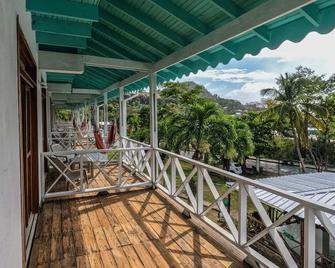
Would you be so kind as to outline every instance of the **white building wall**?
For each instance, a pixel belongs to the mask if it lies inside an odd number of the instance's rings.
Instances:
[[[16,24],[17,14],[19,17],[20,25],[24,33],[25,37],[37,62],[37,47],[35,41],[35,35],[31,30],[31,15],[25,11],[25,0],[0,0],[0,267],[22,267],[22,261],[21,215],[20,174],[19,149],[18,102],[17,75],[17,47]],[[41,134],[41,129],[38,133]]]

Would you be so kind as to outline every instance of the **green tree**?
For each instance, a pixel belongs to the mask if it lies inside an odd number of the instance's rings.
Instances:
[[[308,133],[307,129],[310,124],[319,127],[321,123],[316,114],[321,112],[321,108],[319,104],[312,99],[308,93],[311,89],[311,87],[308,83],[309,80],[313,85],[315,77],[310,74],[303,74],[309,70],[298,67],[296,73],[280,75],[276,81],[278,88],[273,88],[263,89],[260,93],[264,96],[272,98],[272,101],[267,109],[262,114],[263,118],[275,115],[279,121],[283,121],[287,118],[290,124],[292,135],[299,160],[302,172],[305,172],[305,167],[304,158],[302,152],[302,148],[309,148]],[[311,156],[313,158],[312,153]]]
[[[210,126],[209,139],[211,156],[212,156],[216,164],[221,164],[224,168],[229,169],[230,161],[237,157],[237,152],[235,148],[235,143],[238,137],[233,122],[222,114],[218,114],[220,115],[215,116],[211,119]]]

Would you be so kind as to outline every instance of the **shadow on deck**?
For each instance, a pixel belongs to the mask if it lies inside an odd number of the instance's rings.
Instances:
[[[161,267],[243,267],[242,263],[234,260],[226,254],[205,234],[189,220],[184,218],[179,211],[165,200],[160,194],[153,190],[140,190],[131,192],[68,200],[51,201],[44,204],[42,211],[39,217],[32,250],[29,267]]]

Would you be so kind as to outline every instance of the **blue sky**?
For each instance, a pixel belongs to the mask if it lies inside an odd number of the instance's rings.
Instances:
[[[236,99],[244,103],[256,101],[260,101],[261,97],[259,91],[264,88],[275,87],[275,79],[279,74],[287,72],[293,72],[297,66],[302,65],[314,69],[317,73],[329,75],[335,72],[335,30],[328,34],[322,35],[314,32],[309,34],[306,38],[299,43],[295,43],[287,41],[275,50],[264,49],[256,56],[246,55],[241,61],[232,60],[226,65],[220,64],[215,68],[209,68],[205,71],[179,79],[179,81],[193,81],[204,86],[213,93],[225,98]]]

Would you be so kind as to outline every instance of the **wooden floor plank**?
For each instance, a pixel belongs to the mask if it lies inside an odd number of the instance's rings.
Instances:
[[[81,255],[76,257],[76,267],[79,268],[89,268],[91,267],[90,264],[89,260],[87,255]]]
[[[99,268],[103,267],[103,259],[102,261],[101,256],[99,252],[94,252],[96,253],[92,253],[88,255],[88,258],[91,268]]]
[[[123,250],[131,267],[136,268],[143,268],[148,266],[143,266],[143,264],[140,258],[137,254],[135,250],[134,249],[133,245],[123,246]]]
[[[153,258],[152,260],[152,258],[147,250],[143,244],[135,244],[133,246],[137,254],[144,265],[144,267],[149,268],[154,268],[158,267]]]
[[[117,265],[115,261],[113,256],[112,251],[108,250],[109,251],[104,251],[100,252],[101,260],[102,258],[103,262],[104,268],[113,268],[117,267]]]
[[[131,266],[127,259],[127,257],[124,253],[122,247],[118,247],[120,248],[112,249],[111,251],[113,255],[115,262],[118,268],[130,268]]]
[[[110,249],[110,248],[109,244],[105,235],[105,233],[102,227],[96,227],[98,228],[94,228],[93,231],[97,244],[99,251],[102,251]]]

